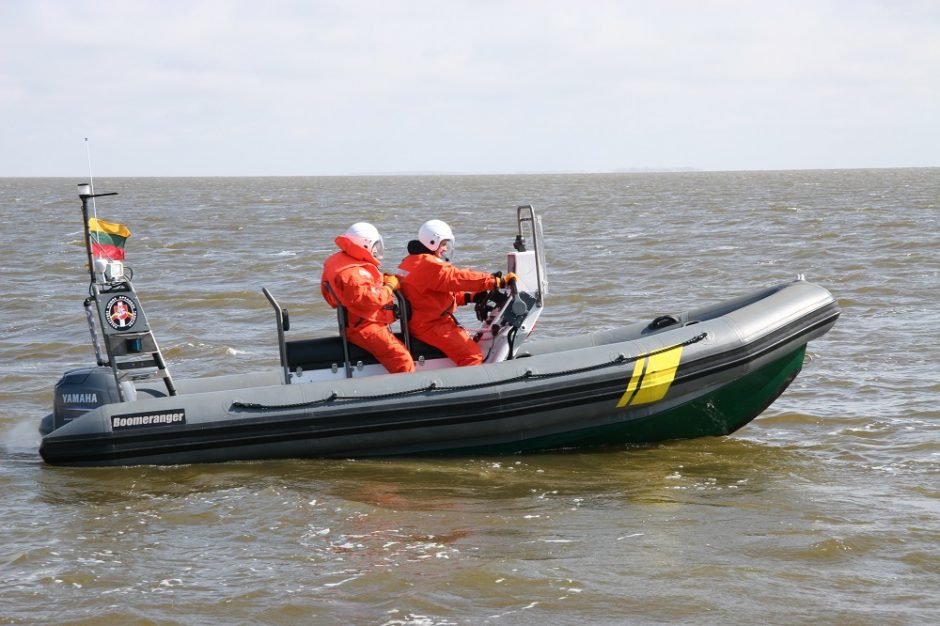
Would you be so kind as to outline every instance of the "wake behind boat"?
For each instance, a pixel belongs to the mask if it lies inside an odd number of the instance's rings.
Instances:
[[[514,248],[507,255],[507,271],[518,275],[515,285],[491,292],[485,305],[476,309],[482,325],[473,335],[486,357],[483,365],[459,368],[435,349],[409,337],[403,322],[401,336],[417,364],[415,373],[390,374],[368,353],[346,340],[343,308],[339,308],[336,337],[288,340],[289,316],[269,290],[262,290],[273,308],[281,363],[255,373],[174,380],[150,328],[137,293],[121,262],[101,244],[123,244],[126,229],[88,216],[88,201],[99,196],[84,185],[80,191],[91,281],[85,307],[98,365],[67,372],[56,385],[53,413],[42,419],[40,455],[50,464],[73,465],[168,464],[278,458],[498,454],[591,447],[730,434],[755,418],[785,390],[801,369],[807,343],[829,331],[841,311],[828,290],[800,279],[716,304],[608,330],[543,341],[527,340],[545,305],[547,281],[540,219],[530,205],[517,208]],[[399,298],[400,313],[407,318],[408,303]]]

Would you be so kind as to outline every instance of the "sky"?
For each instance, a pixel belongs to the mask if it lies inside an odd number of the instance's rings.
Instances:
[[[0,177],[85,175],[91,162],[94,176],[206,176],[584,172],[678,169],[721,170],[821,169],[940,166],[940,1],[821,0],[635,0],[382,0],[187,0],[0,0]]]

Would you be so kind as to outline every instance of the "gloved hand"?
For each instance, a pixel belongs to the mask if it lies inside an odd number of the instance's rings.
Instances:
[[[383,274],[383,285],[393,291],[400,289],[400,282],[397,276],[392,274]]]
[[[489,291],[482,291],[477,293],[467,292],[462,292],[462,302],[458,301],[463,305],[476,304],[480,304],[486,301]]]
[[[517,279],[517,275],[513,272],[509,272],[504,277],[493,275],[496,279],[496,288],[499,289],[503,288],[509,285],[510,282]],[[498,272],[497,274],[502,274]]]
[[[384,310],[388,310],[393,312],[394,319],[397,320],[401,318],[399,305],[395,301],[383,307]]]

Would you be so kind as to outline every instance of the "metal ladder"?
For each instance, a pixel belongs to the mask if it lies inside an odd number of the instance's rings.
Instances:
[[[92,302],[97,303],[98,325],[103,335],[103,341],[107,354],[107,363],[103,361],[91,315],[88,311],[89,323],[97,358],[100,365],[110,365],[116,380],[121,399],[125,401],[134,399],[131,394],[136,394],[135,384],[142,381],[162,379],[170,396],[174,396],[178,393],[160,349],[150,327],[133,286],[128,279],[117,283],[92,284],[92,295],[86,301],[86,307],[90,307]]]

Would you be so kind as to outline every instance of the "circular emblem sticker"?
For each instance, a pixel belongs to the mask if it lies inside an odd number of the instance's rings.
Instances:
[[[136,321],[137,315],[137,308],[135,303],[132,299],[122,295],[114,297],[107,303],[106,310],[106,317],[108,322],[111,327],[117,330],[126,330],[132,327]]]

